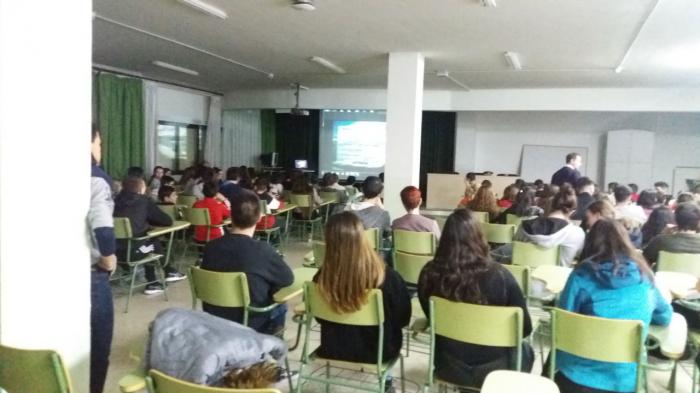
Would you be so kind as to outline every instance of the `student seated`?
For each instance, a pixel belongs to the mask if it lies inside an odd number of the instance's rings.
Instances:
[[[651,213],[656,207],[660,206],[657,200],[657,195],[655,191],[649,190],[643,190],[640,194],[637,203],[642,209],[648,218]]]
[[[508,185],[504,190],[502,198],[496,202],[499,208],[505,209],[509,208],[513,205],[520,190],[517,186],[513,185]]]
[[[374,176],[369,176],[364,181],[362,187],[363,199],[360,201],[353,202],[347,206],[346,210],[350,211],[356,215],[361,221],[365,229],[378,228],[385,238],[391,233],[391,221],[388,211],[385,210],[380,196],[383,190],[383,185],[380,179]]]
[[[636,203],[637,202],[639,197],[638,190],[639,189],[637,184],[633,183],[629,183],[627,186],[629,187],[632,193],[630,198],[632,202]]]
[[[476,180],[476,174],[472,172],[468,172],[465,177],[465,186],[464,197],[460,202],[459,207],[466,207],[476,194],[480,186]]]
[[[272,173],[270,180],[270,193],[277,198],[281,198],[283,194],[284,188],[282,183],[283,177],[280,173]]]
[[[700,253],[700,234],[698,234],[700,219],[700,207],[693,202],[687,202],[678,206],[674,213],[677,229],[676,233],[668,234],[661,234],[651,239],[649,243],[644,249],[644,256],[650,264],[658,261],[659,251],[665,251],[675,253],[690,253],[695,254]]]
[[[576,265],[559,299],[559,307],[566,310],[596,317],[643,321],[646,330],[649,324],[667,325],[671,322],[672,309],[655,286],[652,272],[630,243],[625,230],[620,223],[609,219],[601,219],[594,224],[589,233],[581,257],[582,262]],[[557,372],[555,379],[562,393],[633,392],[636,386],[636,365],[631,363],[618,363],[602,362],[581,358],[559,350],[557,354]]]
[[[527,218],[531,218],[541,216],[544,212],[544,210],[535,204],[535,198],[536,192],[535,188],[526,186],[521,190],[517,196],[514,204],[510,207],[502,212],[495,221],[501,224],[506,224],[508,214],[512,214],[518,217]]]
[[[231,217],[231,212],[224,199],[218,192],[218,185],[213,182],[203,183],[202,189],[204,198],[194,203],[193,208],[204,208],[208,209],[210,218],[210,224],[213,226],[222,224],[225,219]],[[207,242],[207,230],[209,230],[209,241],[222,237],[224,233],[224,228],[220,227],[213,227],[209,228],[200,225],[195,227],[195,241],[202,243]]]
[[[407,186],[401,191],[400,195],[402,203],[408,214],[394,220],[392,224],[392,230],[398,229],[403,230],[419,232],[432,232],[437,241],[440,237],[440,230],[436,220],[420,215],[419,209],[422,202],[421,191],[414,186]]]
[[[581,227],[586,230],[592,227],[598,220],[603,219],[614,219],[615,213],[613,205],[608,202],[607,199],[602,199],[589,204],[585,211],[585,215]]]
[[[492,190],[492,184],[489,180],[484,180],[473,198],[469,203],[467,207],[473,211],[489,213],[490,220],[494,219],[500,214],[501,210],[497,204],[495,196]]]
[[[337,174],[333,173],[327,173],[323,175],[321,191],[335,191],[338,196],[338,203],[345,204],[348,200],[348,196],[347,191],[345,187],[339,184],[339,178]]]
[[[164,175],[163,167],[159,166],[154,167],[152,175],[148,183],[149,194],[154,200],[157,199],[158,191],[161,185],[161,180]]]
[[[665,182],[659,181],[654,183],[654,186],[657,193],[657,203],[664,205],[668,205],[668,204],[672,198],[672,196],[669,190],[669,185]]]
[[[582,177],[577,180],[576,186],[577,200],[577,206],[576,211],[572,214],[571,219],[576,220],[582,221],[585,217],[585,213],[588,205],[594,202],[595,184],[590,178],[586,177]]]
[[[314,206],[320,205],[323,201],[320,197],[316,188],[311,185],[309,178],[305,175],[301,175],[296,177],[292,185],[291,189],[291,193],[295,195],[310,195]]]
[[[158,191],[158,205],[176,205],[177,201],[177,194],[175,190],[172,186],[162,185]]]
[[[647,216],[641,207],[631,203],[631,190],[626,186],[622,185],[617,187],[616,187],[614,192],[616,203],[615,208],[616,214],[616,218],[624,218],[636,221],[642,226],[647,220]]]
[[[152,200],[146,196],[146,184],[142,177],[134,176],[128,176],[122,181],[123,189],[115,198],[114,217],[125,217],[129,219],[132,229],[132,233],[135,238],[146,236],[152,226],[169,226],[173,224],[172,219],[167,214],[160,210]],[[152,238],[132,243],[131,261],[141,260],[147,255],[153,253],[164,255],[164,250],[158,239]],[[151,263],[144,265],[146,279],[149,283],[145,288],[144,293],[148,295],[162,293],[164,289],[161,283],[156,281],[155,268]],[[172,266],[165,266],[166,282],[173,282],[183,280],[186,276],[176,271]],[[117,256],[120,261],[126,261],[127,240],[117,240]]]
[[[368,291],[377,287],[382,291],[384,311],[384,334],[383,361],[394,359],[399,355],[402,347],[402,328],[409,324],[411,313],[410,298],[405,284],[400,275],[384,264],[367,240],[362,223],[355,215],[349,212],[343,212],[329,217],[325,231],[326,249],[325,258],[313,281],[317,284],[320,294],[335,312],[343,314],[357,311],[367,300]],[[372,363],[377,362],[377,349],[378,331],[376,327],[350,326],[318,319],[321,329],[321,344],[316,353],[325,358],[357,362]]]
[[[176,184],[175,179],[169,176],[164,175],[161,179],[160,184],[161,182],[161,186],[169,186],[174,188]]]
[[[643,240],[642,245],[645,247],[656,236],[669,231],[675,226],[674,212],[669,208],[665,206],[660,206],[652,211],[647,221],[642,228],[642,236]]]
[[[252,191],[245,191],[232,203],[232,230],[221,237],[208,243],[204,250],[202,269],[223,272],[241,272],[246,274],[250,293],[251,306],[264,307],[274,303],[273,294],[282,288],[291,285],[294,280],[292,271],[279,254],[269,244],[253,239],[254,232],[261,215],[258,197]],[[280,305],[268,313],[249,313],[249,326],[261,333],[274,334],[284,329],[286,305]],[[243,318],[243,309],[222,307],[203,303],[204,311],[220,317],[241,323]]]
[[[226,179],[223,184],[220,188],[220,192],[229,202],[233,202],[234,199],[242,192],[243,188],[239,184],[240,181],[239,168],[235,167],[229,167],[226,172]]]
[[[254,190],[259,199],[265,201],[266,205],[266,209],[264,213],[266,217],[262,217],[256,228],[259,229],[268,229],[276,226],[276,216],[271,215],[272,211],[280,208],[281,204],[279,200],[271,195],[268,180],[264,177],[259,177],[254,184]]]
[[[457,210],[448,217],[434,259],[423,267],[418,280],[418,296],[425,315],[429,315],[429,296],[439,296],[452,301],[484,305],[521,307],[523,311],[523,337],[527,337],[532,331],[532,324],[523,294],[514,277],[502,266],[489,258],[489,247],[486,242],[479,223],[469,210]],[[448,382],[461,385],[480,387],[489,372],[500,369],[511,369],[515,359],[515,349],[477,345],[458,342],[449,338],[438,336],[436,344],[435,373],[438,377]],[[533,351],[529,344],[523,342],[522,372],[530,372],[534,358]]]

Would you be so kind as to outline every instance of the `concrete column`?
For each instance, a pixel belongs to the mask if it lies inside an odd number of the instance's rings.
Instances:
[[[405,213],[399,197],[400,190],[407,185],[419,186],[419,176],[421,140],[421,129],[423,98],[424,58],[422,54],[415,52],[398,52],[389,54],[388,86],[387,93],[387,127],[384,204],[391,216],[392,220]]]
[[[63,357],[69,369],[76,392],[88,392],[89,367],[90,259],[86,233],[86,215],[89,207],[90,189],[91,64],[92,8],[90,0],[58,1],[47,0],[35,1],[0,0],[0,141],[0,343],[13,347],[55,349]]]

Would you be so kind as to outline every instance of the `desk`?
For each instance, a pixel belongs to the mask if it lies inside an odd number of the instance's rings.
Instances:
[[[553,294],[558,294],[563,290],[570,274],[573,269],[571,268],[559,266],[542,265],[535,268],[531,273],[531,277],[545,282],[545,288]]]
[[[688,334],[687,324],[685,319],[681,314],[673,313],[670,325],[665,327],[650,325],[648,334],[648,338],[658,343],[661,353],[669,358],[673,361],[673,366],[668,387],[669,392],[675,392],[676,382],[676,377],[678,362],[683,355],[685,351]]]
[[[273,211],[272,215],[277,216],[285,214],[285,226],[284,228],[285,242],[288,242],[290,219],[291,213],[297,206],[293,204],[285,204],[284,208],[278,209]]]
[[[302,294],[303,292],[304,283],[312,280],[314,276],[319,270],[315,268],[301,267],[293,270],[294,277],[294,281],[292,285],[281,289],[273,295],[274,302],[282,303]]]
[[[157,237],[168,234],[170,235],[168,241],[168,243],[165,258],[164,266],[168,265],[170,260],[172,245],[174,237],[174,233],[181,230],[188,228],[191,224],[186,221],[174,221],[172,226],[164,227],[154,227],[146,233],[149,238]]]
[[[655,272],[656,284],[662,294],[669,302],[674,299],[683,299],[693,295],[697,295],[696,287],[698,280],[695,276],[687,273],[675,272],[663,272]]]

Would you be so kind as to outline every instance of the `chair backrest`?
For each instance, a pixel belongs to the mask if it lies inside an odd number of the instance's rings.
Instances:
[[[512,264],[515,265],[528,266],[533,268],[543,265],[550,265],[554,266],[558,264],[559,256],[559,248],[557,247],[545,248],[532,243],[513,241]]]
[[[340,197],[338,193],[340,191],[320,191],[319,194],[320,198],[325,202],[330,202],[337,203],[340,201]]]
[[[515,232],[515,225],[505,224],[495,224],[484,222],[481,225],[487,240],[490,243],[496,243],[503,244],[512,243]]]
[[[382,292],[378,289],[372,289],[368,295],[367,302],[357,311],[350,313],[345,313],[341,314],[334,311],[318,290],[316,284],[312,282],[306,282],[304,288],[306,307],[306,312],[310,315],[316,318],[320,318],[324,320],[341,324],[359,326],[377,326],[381,327],[384,321],[384,314]]]
[[[346,191],[349,197],[352,197],[357,193],[358,189],[351,185],[349,186],[345,186],[346,190]]]
[[[555,382],[550,379],[537,375],[529,373],[506,370],[496,370],[488,374],[481,388],[481,393],[517,393],[526,392],[549,393],[560,393],[559,389]]]
[[[556,364],[556,350],[561,350],[579,357],[604,362],[624,362],[641,364],[643,353],[644,338],[642,321],[604,318],[583,315],[556,308],[551,312],[551,349],[550,379],[554,375]],[[637,379],[639,387],[641,367],[637,367]]]
[[[312,241],[312,250],[314,259],[314,263],[316,267],[320,267],[322,265],[325,258],[326,243],[321,241]]]
[[[9,393],[33,392],[52,393],[69,393],[73,392],[70,379],[62,359],[54,350],[26,350],[0,345],[0,387]]]
[[[441,216],[434,216],[436,217],[432,217],[436,220],[441,231],[443,231],[445,223],[446,223],[447,217]]]
[[[149,393],[281,393],[276,389],[244,389],[222,388],[205,386],[177,379],[167,375],[157,370],[151,369],[147,378],[147,385]]]
[[[129,218],[123,217],[114,217],[114,230],[115,238],[121,240],[125,239],[129,239],[133,237],[132,229]]]
[[[488,223],[489,221],[489,214],[488,212],[484,212],[472,211],[471,212],[477,220],[479,222],[484,223]]]
[[[406,253],[426,255],[434,255],[436,246],[436,241],[432,232],[420,232],[395,229],[393,233],[394,250]]]
[[[700,278],[700,254],[678,253],[673,253],[665,251],[660,251],[657,266],[657,271],[677,272],[682,273],[687,273],[699,278]]]
[[[197,197],[192,195],[186,195],[180,194],[182,195],[179,195],[177,200],[178,204],[183,205],[189,208],[192,207],[197,200]]]
[[[313,200],[312,195],[308,194],[290,194],[290,202],[300,208],[308,208],[313,207]]]
[[[190,207],[190,208],[185,209],[184,213],[186,221],[190,222],[192,225],[199,226],[211,226],[211,220],[208,208],[194,208]]]
[[[158,205],[158,208],[169,216],[173,221],[178,220],[178,210],[176,205],[164,205],[160,204],[162,205]]]
[[[502,266],[508,270],[513,276],[518,284],[524,295],[527,300],[530,290],[530,278],[531,280],[530,271],[530,266],[512,265],[504,264]]]
[[[433,259],[433,255],[419,255],[395,251],[394,254],[394,268],[404,280],[407,284],[417,285],[419,276],[422,269],[425,265]]]
[[[518,216],[514,214],[510,214],[510,213],[506,215],[506,224],[515,225],[516,227],[520,224],[523,219],[523,217]]]
[[[193,309],[196,308],[196,303],[197,299],[212,305],[224,307],[247,307],[250,303],[250,297],[246,274],[239,272],[218,272],[206,270],[195,266],[190,268],[189,280],[193,299]]]
[[[378,228],[370,228],[365,230],[365,233],[370,243],[370,245],[373,249],[378,251],[379,250],[380,240],[380,233]]]

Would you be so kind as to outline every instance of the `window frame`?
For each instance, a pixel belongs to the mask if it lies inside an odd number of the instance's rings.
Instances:
[[[207,125],[203,124],[189,123],[185,123],[163,120],[158,120],[157,126],[171,126],[176,127],[175,148],[175,156],[173,160],[174,167],[170,168],[173,174],[182,174],[185,168],[179,168],[180,146],[180,137],[179,132],[181,126],[187,129],[193,128],[197,129],[196,145],[194,163],[195,165],[203,160],[204,156],[204,146],[206,142]],[[158,149],[158,127],[156,127],[156,149]],[[162,165],[161,163],[157,163],[157,165]]]

